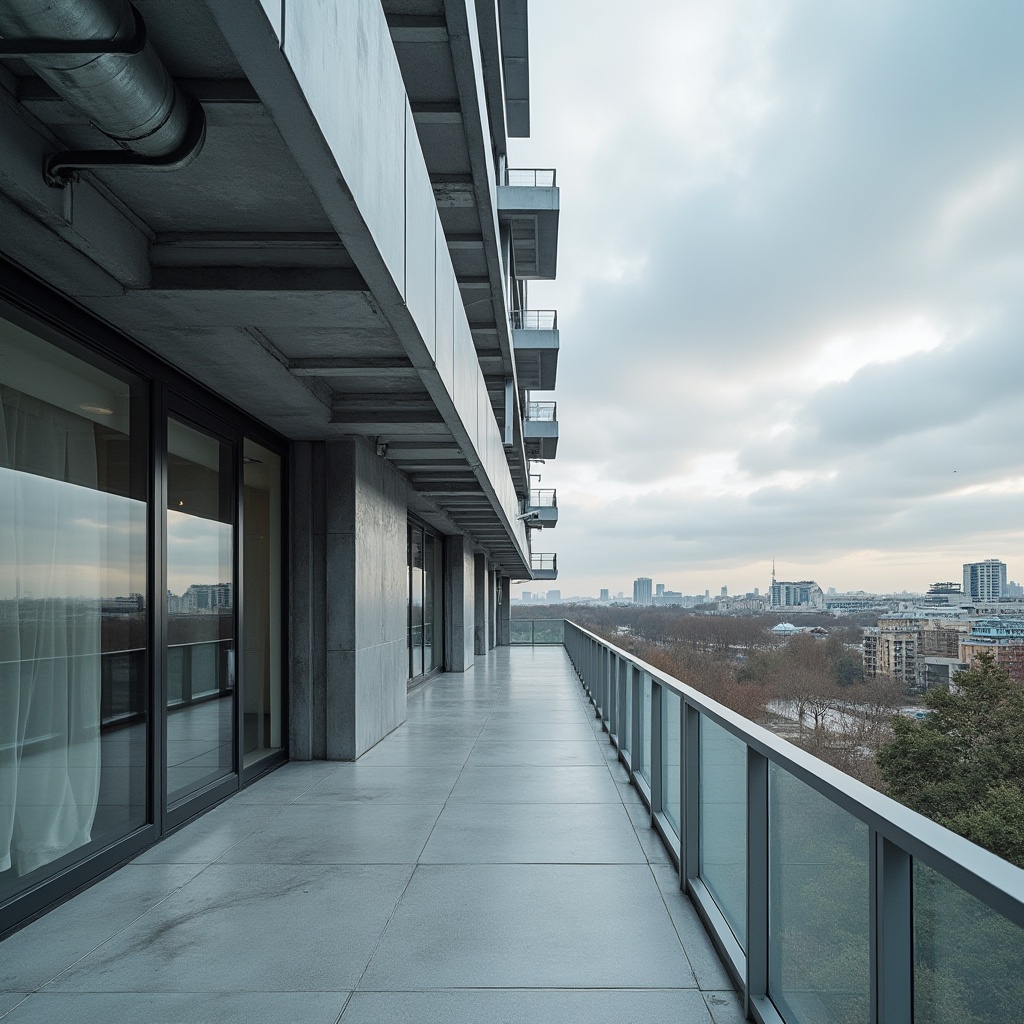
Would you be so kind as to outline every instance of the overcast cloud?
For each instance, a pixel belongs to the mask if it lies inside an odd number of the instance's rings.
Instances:
[[[558,486],[561,523],[535,539],[534,548],[558,551],[562,595],[624,590],[641,574],[686,592],[766,588],[774,556],[782,579],[810,576],[837,589],[921,589],[934,580],[959,578],[961,562],[999,555],[1013,578],[1024,578],[1024,447],[1019,436],[1024,373],[1024,74],[1024,6],[1017,0],[976,5],[938,0],[636,0],[628,6],[545,0],[530,5],[533,138],[513,143],[512,165],[558,167],[562,206],[558,282],[531,285],[531,306],[560,309],[559,459],[541,468],[543,486]]]

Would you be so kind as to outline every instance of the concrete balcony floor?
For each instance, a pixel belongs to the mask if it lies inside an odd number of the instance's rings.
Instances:
[[[123,868],[0,944],[0,1013],[9,1024],[66,1020],[79,1024],[291,1021],[312,1024],[516,1022],[611,1024],[739,1024],[743,1014],[730,982],[633,790],[594,718],[562,647],[498,649],[464,675],[444,675],[410,696],[408,722],[353,764],[292,762],[183,829]]]

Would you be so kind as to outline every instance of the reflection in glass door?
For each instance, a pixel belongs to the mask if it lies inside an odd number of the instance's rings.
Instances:
[[[408,541],[409,601],[408,605],[409,625],[408,635],[410,664],[409,669],[410,679],[415,680],[443,666],[443,627],[444,575],[443,571],[444,551],[442,538],[433,534],[418,524],[410,522],[408,526]]]
[[[234,618],[234,494],[232,446],[173,419],[168,421],[166,552],[167,604],[167,660],[166,683],[167,723],[166,758],[168,807],[234,772],[234,686],[235,664]]]

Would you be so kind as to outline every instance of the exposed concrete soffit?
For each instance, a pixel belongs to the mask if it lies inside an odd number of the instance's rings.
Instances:
[[[206,0],[209,10],[278,129],[368,285],[378,309],[390,323],[434,402],[436,421],[417,411],[396,410],[391,422],[366,418],[361,422],[338,423],[340,419],[354,414],[334,408],[331,419],[343,430],[370,435],[436,435],[443,440],[448,431],[472,458],[472,468],[517,559],[529,559],[525,535],[489,478],[460,414],[422,338],[412,315],[352,195],[339,185],[337,161],[260,5],[238,3],[234,0]]]
[[[530,137],[530,91],[529,56],[528,0],[498,0],[499,6],[508,131],[510,137]]]

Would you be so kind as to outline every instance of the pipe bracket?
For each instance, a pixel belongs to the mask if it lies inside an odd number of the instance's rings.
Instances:
[[[198,156],[206,140],[206,119],[201,103],[190,96],[191,106],[188,132],[180,145],[168,153],[157,156],[146,156],[123,150],[71,150],[59,152],[47,158],[44,167],[44,176],[48,185],[55,188],[63,188],[76,178],[80,171],[130,167],[169,171],[182,169]]]
[[[142,52],[147,42],[147,35],[144,21],[134,4],[130,5],[134,20],[134,31],[128,39],[122,41],[54,39],[36,38],[0,38],[0,60],[17,59],[27,59],[74,55],[88,56],[119,55],[136,55]]]

